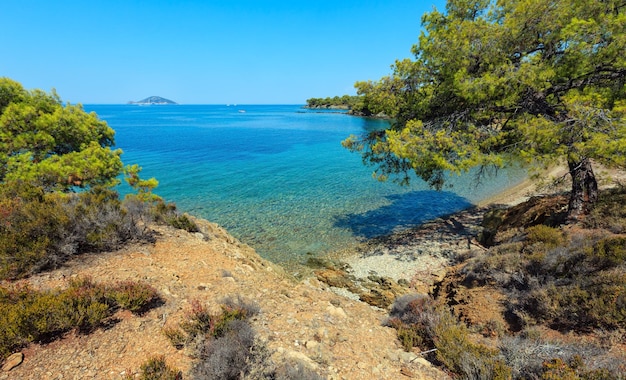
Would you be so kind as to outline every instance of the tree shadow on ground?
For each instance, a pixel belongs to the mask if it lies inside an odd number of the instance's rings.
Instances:
[[[386,196],[391,204],[360,214],[349,214],[335,217],[334,226],[351,230],[355,236],[369,239],[390,234],[408,228],[418,226],[428,221],[466,209],[473,206],[468,200],[451,192],[428,190]]]

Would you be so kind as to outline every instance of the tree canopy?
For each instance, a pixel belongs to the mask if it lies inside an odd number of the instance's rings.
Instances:
[[[361,152],[365,162],[376,167],[376,175],[382,180],[392,175],[404,183],[411,171],[437,189],[444,185],[446,172],[462,173],[472,168],[502,167],[520,162],[539,168],[562,160],[567,163],[572,180],[572,190],[569,207],[570,216],[581,216],[597,198],[597,184],[592,167],[592,161],[612,167],[626,165],[626,11],[624,0],[448,0],[445,13],[435,10],[422,16],[423,31],[412,51],[415,58],[395,61],[392,74],[377,81],[358,82],[356,88],[371,112],[388,114],[394,121],[389,129],[364,136],[352,136],[343,143],[348,149]]]
[[[321,108],[340,107],[351,108],[357,104],[358,104],[360,97],[356,96],[344,95],[340,97],[338,96],[322,98],[310,98],[306,100],[306,107],[311,108]]]
[[[67,191],[75,187],[87,188],[99,185],[110,186],[118,183],[117,176],[122,173],[121,149],[114,150],[114,131],[94,113],[86,113],[80,105],[63,104],[56,92],[46,93],[40,90],[27,91],[19,83],[7,78],[0,78],[0,182],[22,180],[36,185],[48,191]]]

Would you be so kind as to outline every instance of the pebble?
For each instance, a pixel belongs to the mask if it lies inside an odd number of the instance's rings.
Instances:
[[[346,313],[342,308],[329,305],[327,309],[326,310],[329,316],[333,317],[342,318],[347,318],[347,314]]]
[[[2,367],[2,371],[6,372],[10,371],[21,364],[22,363],[24,358],[24,354],[20,352],[11,355],[7,358],[3,366]]]

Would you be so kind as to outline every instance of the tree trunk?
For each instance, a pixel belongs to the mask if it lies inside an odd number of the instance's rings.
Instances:
[[[593,171],[591,162],[587,157],[582,160],[577,162],[573,161],[568,161],[569,170],[572,180],[572,187],[568,209],[568,220],[573,222],[581,220],[592,208],[598,198],[598,188],[596,179]]]

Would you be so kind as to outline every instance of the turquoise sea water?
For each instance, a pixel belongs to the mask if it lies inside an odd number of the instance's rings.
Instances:
[[[309,254],[319,255],[346,248],[361,240],[407,228],[464,208],[520,181],[524,175],[519,172],[504,172],[478,186],[473,185],[471,175],[453,177],[453,188],[441,192],[431,191],[421,180],[415,180],[410,187],[401,187],[393,183],[381,183],[371,178],[372,169],[363,165],[360,156],[344,149],[339,143],[349,135],[384,126],[384,121],[352,117],[345,114],[304,110],[298,105],[273,106],[163,105],[144,106],[132,105],[86,105],[86,111],[94,111],[116,131],[116,146],[124,150],[123,159],[126,164],[136,163],[143,167],[142,178],[156,177],[160,184],[155,193],[177,204],[179,209],[220,224],[236,237],[255,248],[263,256],[278,263],[303,262]]]

